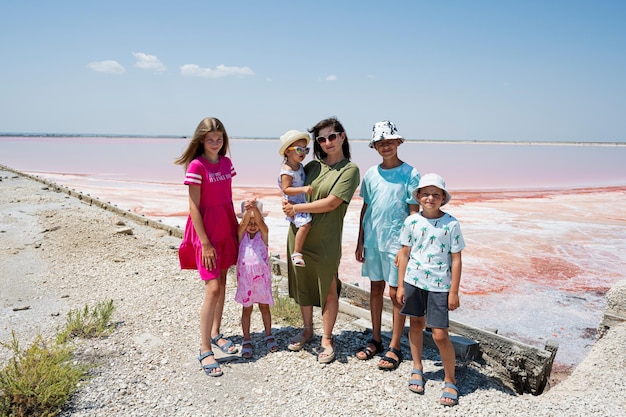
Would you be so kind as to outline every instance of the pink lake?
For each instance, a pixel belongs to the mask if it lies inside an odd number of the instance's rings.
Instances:
[[[467,245],[463,253],[463,272],[461,290],[461,308],[451,314],[452,319],[483,328],[498,328],[500,334],[542,347],[548,339],[556,339],[560,344],[556,361],[567,366],[577,364],[587,352],[604,309],[606,292],[616,281],[626,278],[626,212],[623,208],[626,198],[626,145],[505,144],[406,142],[399,149],[400,157],[415,166],[421,173],[436,172],[443,175],[454,198],[445,209],[460,220]],[[171,163],[186,146],[187,140],[152,138],[0,138],[0,164],[38,175],[171,225],[183,227],[187,211],[186,187],[182,185],[183,169]],[[270,252],[284,256],[287,226],[280,209],[280,196],[275,185],[280,159],[276,152],[278,140],[233,139],[231,144],[233,161],[238,173],[234,181],[236,201],[256,195],[264,201],[270,227]],[[341,280],[368,288],[368,281],[359,276],[360,266],[353,258],[362,201],[356,196],[345,217]],[[376,152],[368,148],[366,141],[352,141],[353,160],[361,167],[361,174],[378,161]]]

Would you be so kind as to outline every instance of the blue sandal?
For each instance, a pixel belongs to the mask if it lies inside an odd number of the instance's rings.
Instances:
[[[411,378],[410,378],[408,383],[409,387],[409,390],[417,394],[422,395],[425,393],[425,383],[426,381],[422,370],[416,369],[414,368],[410,374]],[[421,377],[421,379],[412,378],[413,375],[417,375]],[[422,389],[417,389],[412,387],[413,385],[417,386]]]
[[[225,339],[226,343],[220,346],[218,343],[219,339],[223,339],[223,334],[219,334],[215,337],[211,339],[212,344],[222,351],[223,352],[227,354],[234,354],[238,352],[238,350],[233,344],[231,340]]]
[[[244,339],[242,343],[241,357],[245,359],[251,359],[253,356],[253,347],[252,342],[253,341]]]
[[[224,374],[218,362],[217,361],[213,363],[203,365],[201,361],[210,356],[214,356],[214,354],[211,350],[204,353],[204,354],[200,352],[198,359],[200,363],[202,368],[207,375],[214,377],[218,377]],[[220,371],[213,371],[217,369]]]
[[[279,346],[275,339],[273,335],[270,334],[264,338],[265,341],[269,352],[273,353],[278,351],[279,350]]]
[[[440,399],[440,404],[444,405],[445,406],[456,406],[458,403],[458,388],[453,384],[448,382],[444,382],[444,389],[447,388],[454,389],[456,392],[456,394],[451,393],[446,391],[443,391],[441,396]],[[444,399],[451,399],[454,401],[452,402],[447,402],[441,401]]]

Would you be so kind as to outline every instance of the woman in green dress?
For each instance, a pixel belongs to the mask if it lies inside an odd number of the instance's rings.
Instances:
[[[329,118],[321,121],[308,131],[315,137],[314,144],[315,159],[305,166],[306,180],[305,185],[310,185],[314,190],[305,203],[295,205],[284,202],[283,211],[288,216],[294,216],[296,212],[312,212],[312,223],[302,251],[306,267],[294,267],[291,261],[296,229],[292,223],[288,233],[287,252],[289,294],[300,307],[303,320],[303,330],[292,339],[288,347],[291,351],[299,351],[313,336],[313,306],[322,307],[322,317],[323,333],[318,361],[322,363],[331,363],[334,359],[333,330],[338,313],[341,284],[338,278],[338,270],[341,257],[343,220],[349,204],[360,181],[360,173],[357,165],[350,161],[350,149],[347,136],[341,123],[335,118]]]

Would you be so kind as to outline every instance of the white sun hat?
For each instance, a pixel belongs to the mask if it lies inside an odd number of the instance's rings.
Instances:
[[[374,144],[379,141],[386,140],[390,140],[395,139],[400,140],[400,144],[404,142],[404,138],[399,134],[396,127],[394,123],[388,120],[384,120],[378,122],[374,124],[372,131],[372,138],[369,144],[369,148],[374,148]]]
[[[451,199],[451,194],[446,190],[446,186],[445,182],[443,178],[437,174],[431,173],[423,175],[420,179],[418,187],[413,191],[413,197],[415,201],[419,201],[418,196],[420,189],[429,186],[434,186],[444,191],[445,197],[442,206],[448,203]]]
[[[302,139],[306,140],[306,146],[308,146],[310,141],[310,137],[309,133],[305,132],[301,132],[297,130],[289,130],[280,137],[281,145],[278,152],[280,156],[284,157],[286,149],[289,147],[295,142]]]
[[[263,211],[263,203],[259,200],[256,201],[256,206],[263,217],[266,217],[269,213]],[[237,217],[242,218],[245,212],[245,207],[246,201],[242,201],[241,204],[241,212],[236,214]]]

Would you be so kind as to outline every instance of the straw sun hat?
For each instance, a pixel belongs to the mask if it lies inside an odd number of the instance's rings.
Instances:
[[[284,157],[287,149],[289,147],[295,142],[302,139],[306,140],[306,146],[308,146],[310,141],[310,135],[305,132],[301,132],[297,130],[289,130],[280,137],[281,145],[278,152],[281,157]]]

